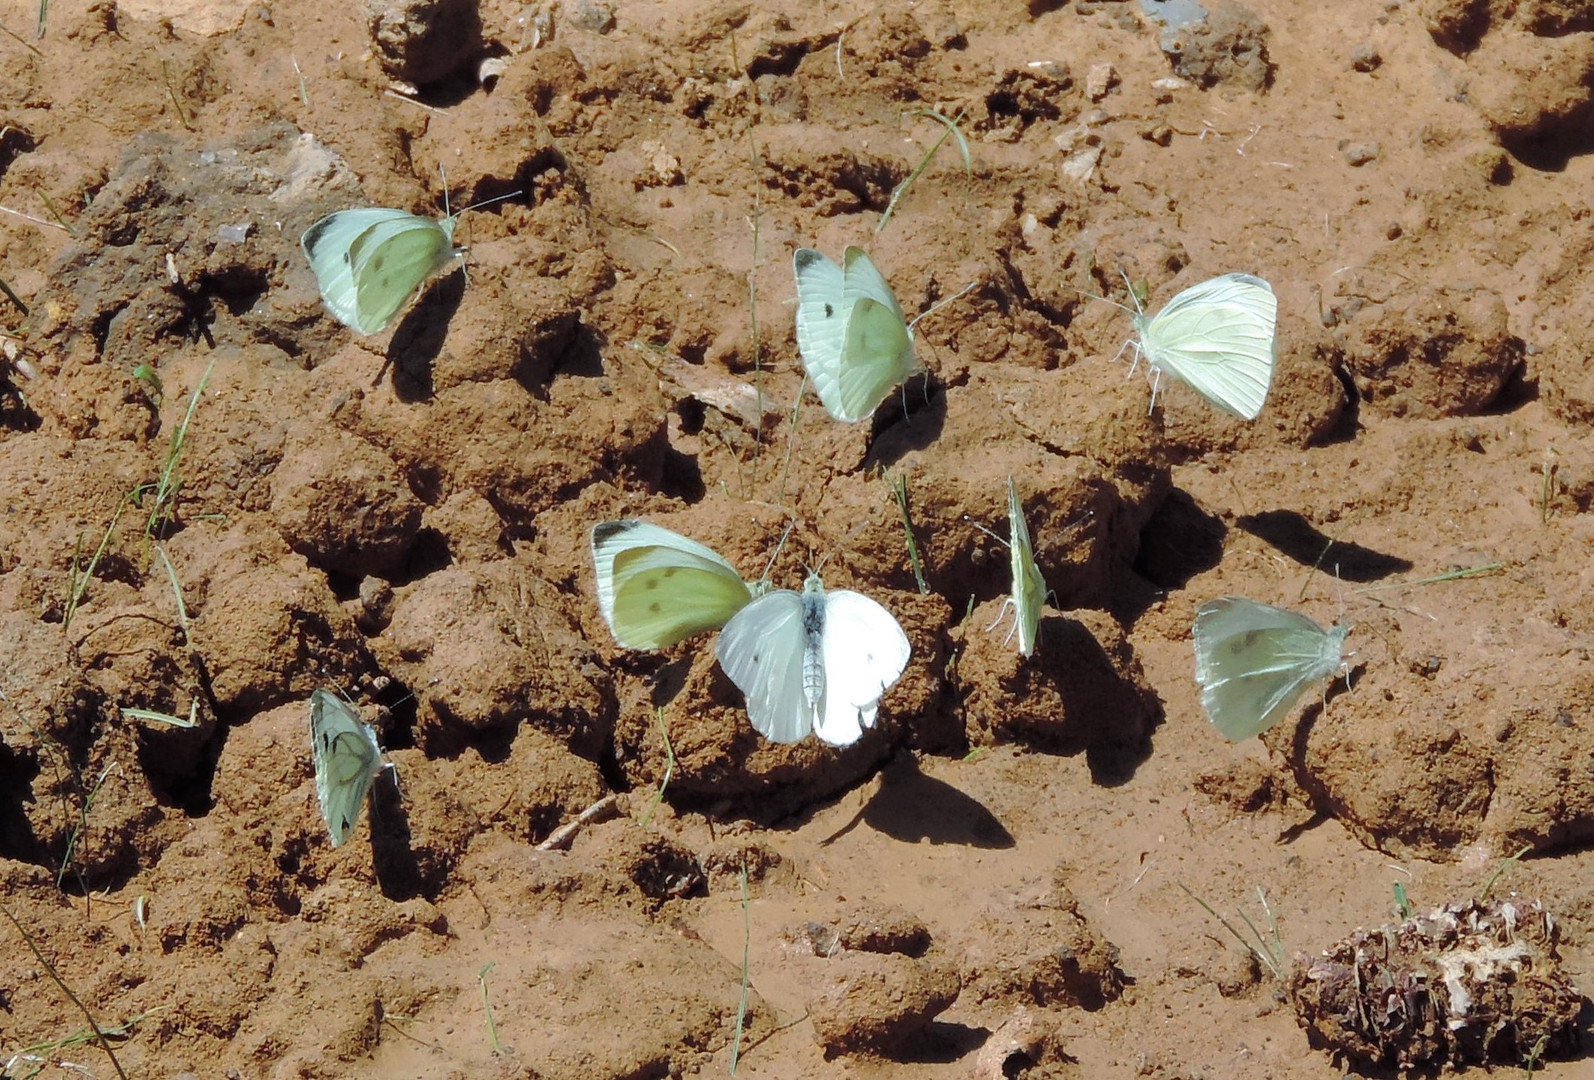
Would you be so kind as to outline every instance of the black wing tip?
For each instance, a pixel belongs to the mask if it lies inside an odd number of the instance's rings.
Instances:
[[[594,545],[606,542],[613,537],[632,530],[638,525],[637,519],[614,519],[600,522],[593,526],[591,536]]]

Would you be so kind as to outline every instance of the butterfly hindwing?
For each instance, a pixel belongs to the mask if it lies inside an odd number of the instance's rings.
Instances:
[[[733,567],[709,547],[662,527],[637,520],[605,521],[594,527],[591,538],[600,609],[619,644],[630,649],[661,649],[704,631],[720,628],[753,598],[750,589]]]
[[[332,691],[320,687],[312,693],[310,704],[312,748],[317,794],[333,847],[341,846],[351,835],[373,783],[384,767],[384,760],[374,731],[359,718],[358,714]]]

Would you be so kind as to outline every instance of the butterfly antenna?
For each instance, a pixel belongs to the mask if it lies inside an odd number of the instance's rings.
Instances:
[[[916,324],[925,317],[932,314],[968,293],[978,285],[979,280],[970,283],[958,292],[939,301],[925,311],[921,313],[908,323],[907,329],[911,335]]]
[[[1006,547],[1011,547],[1009,540],[1002,537],[989,528],[975,520],[970,515],[964,514],[963,519],[998,543]]]

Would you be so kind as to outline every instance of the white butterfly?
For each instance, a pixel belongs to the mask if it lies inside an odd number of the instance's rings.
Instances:
[[[1249,274],[1230,273],[1193,285],[1174,296],[1155,316],[1147,317],[1132,289],[1137,309],[1131,314],[1139,340],[1133,343],[1137,362],[1143,354],[1153,371],[1153,408],[1162,372],[1187,383],[1218,408],[1251,421],[1260,413],[1267,395],[1276,358],[1276,297],[1267,281]]]
[[[1038,637],[1039,621],[1047,590],[1035,559],[1030,535],[1013,481],[1009,476],[1008,484],[1009,548],[1012,583],[1010,596],[1003,606],[1005,610],[1009,605],[1014,609],[1019,652],[1026,660],[1032,656]]]
[[[752,600],[754,593],[732,565],[707,546],[660,526],[634,519],[601,522],[592,529],[591,540],[600,610],[619,644],[630,649],[662,649],[703,631],[718,629]]]
[[[1220,733],[1235,742],[1260,734],[1284,717],[1306,688],[1342,668],[1342,647],[1349,628],[1337,625],[1327,630],[1302,614],[1238,597],[1222,597],[1199,607],[1193,628],[1197,679],[1202,688],[1202,705]]]
[[[830,416],[850,423],[869,417],[893,390],[918,369],[914,357],[912,332],[889,285],[862,248],[847,247],[841,267],[818,251],[800,247],[793,256],[798,295],[796,335],[803,364]]]
[[[810,574],[801,593],[779,589],[756,599],[731,618],[721,632],[715,651],[720,665],[744,695],[751,723],[764,737],[779,743],[797,742],[811,732],[830,745],[851,746],[874,722],[879,698],[903,673],[911,652],[909,641],[894,617],[876,601],[846,589],[826,592],[818,573]]]
[[[363,334],[374,334],[384,329],[417,288],[464,253],[452,243],[458,215],[434,219],[391,208],[363,208],[335,212],[317,221],[302,234],[301,246],[318,282],[321,295],[331,313],[343,324]]]
[[[310,701],[310,726],[317,793],[333,847],[341,846],[351,834],[374,781],[384,769],[393,767],[384,758],[373,729],[361,721],[357,713],[331,690],[319,688],[312,693]]]

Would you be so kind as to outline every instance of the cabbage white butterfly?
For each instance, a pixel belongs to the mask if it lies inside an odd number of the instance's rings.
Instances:
[[[662,527],[638,520],[604,521],[593,527],[591,541],[600,610],[619,644],[628,649],[662,649],[703,631],[718,629],[753,599],[753,591],[732,565],[707,546]]]
[[[1131,287],[1137,308],[1130,314],[1140,340],[1132,342],[1137,362],[1143,354],[1154,374],[1152,400],[1154,405],[1161,374],[1165,372],[1185,382],[1218,408],[1248,420],[1256,419],[1266,401],[1276,357],[1276,299],[1268,282],[1256,276],[1232,272],[1194,285],[1175,295],[1156,315],[1147,317]]]
[[[836,420],[852,422],[868,418],[894,389],[918,369],[914,357],[912,332],[889,285],[863,250],[851,245],[845,250],[841,267],[818,251],[800,247],[793,257],[798,296],[796,336],[804,367],[828,413]]]
[[[316,789],[333,848],[341,846],[350,836],[373,783],[384,769],[393,767],[384,758],[373,729],[362,721],[357,713],[331,690],[319,688],[312,693],[310,701],[310,722]]]
[[[1199,607],[1193,627],[1197,679],[1202,687],[1202,705],[1219,732],[1234,742],[1258,735],[1283,718],[1308,686],[1335,673],[1342,666],[1342,647],[1349,628],[1337,625],[1327,630],[1302,614],[1238,597],[1222,597]]]
[[[1003,604],[1013,606],[1019,652],[1026,660],[1032,656],[1038,637],[1039,621],[1047,590],[1034,557],[1031,538],[1011,475],[1008,480],[1009,549],[1012,581],[1010,598]]]
[[[879,698],[901,675],[912,652],[908,639],[894,617],[876,601],[851,590],[825,591],[819,574],[811,572],[801,593],[789,590],[772,591],[742,608],[722,629],[715,650],[721,667],[743,693],[751,723],[763,736],[778,743],[794,743],[811,732],[830,745],[845,746],[858,741],[864,728],[873,726]]]
[[[345,325],[365,335],[380,333],[419,286],[464,253],[452,243],[458,215],[434,219],[391,208],[361,208],[332,213],[314,223],[302,234],[301,247],[317,279],[322,298],[333,315]]]

